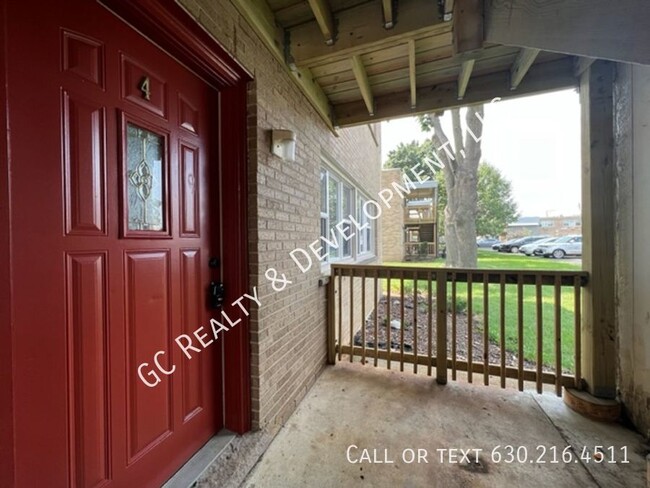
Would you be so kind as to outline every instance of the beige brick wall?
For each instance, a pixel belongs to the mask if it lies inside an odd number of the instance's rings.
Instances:
[[[284,68],[277,62],[231,3],[226,0],[178,0],[252,75],[256,81],[250,84],[248,109],[249,131],[249,222],[250,286],[257,286],[262,306],[251,314],[253,427],[272,432],[286,421],[324,366],[326,353],[326,310],[325,287],[319,287],[320,266],[315,265],[303,275],[290,258],[289,252],[298,247],[306,249],[319,235],[320,198],[319,175],[321,156],[325,154],[343,168],[354,182],[373,197],[378,193],[380,181],[380,149],[367,126],[339,131],[339,138],[331,132],[290,78]],[[296,162],[286,162],[270,154],[270,129],[288,129],[297,133]],[[263,274],[271,266],[294,282],[281,292],[275,292]]]
[[[381,226],[382,230],[381,235],[382,260],[386,262],[399,261],[403,261],[404,257],[404,200],[399,198],[396,194],[390,202],[390,208],[383,204],[383,210],[381,218]],[[401,169],[385,169],[381,171],[381,189],[387,189],[392,188],[393,183],[403,184],[401,177],[402,173]]]

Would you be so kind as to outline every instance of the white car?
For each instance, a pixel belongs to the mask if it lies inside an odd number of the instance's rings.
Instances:
[[[524,245],[519,248],[519,252],[524,254],[528,256],[532,256],[534,252],[539,246],[539,245],[549,243],[554,241],[558,239],[558,237],[551,237],[544,239],[531,243]]]
[[[582,237],[579,235],[570,235],[568,236],[561,237],[551,243],[542,244],[537,247],[534,252],[535,255],[541,255],[545,257],[552,257],[560,259],[566,256],[582,256]]]

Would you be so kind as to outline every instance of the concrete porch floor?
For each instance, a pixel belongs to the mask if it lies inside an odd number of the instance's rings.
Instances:
[[[434,378],[355,364],[341,363],[326,369],[241,486],[250,488],[283,487],[337,487],[360,486],[385,487],[605,487],[646,487],[646,448],[640,435],[619,425],[592,422],[572,411],[555,395],[486,387],[479,383],[450,382],[445,386],[436,385]],[[578,460],[584,446],[593,452],[594,446],[614,446],[617,463],[610,463],[609,449],[604,450],[608,458],[600,464]],[[450,462],[449,451],[441,463],[439,449],[479,449],[479,465],[462,462],[459,451],[455,463]],[[527,452],[525,462],[506,463],[506,445],[519,447],[522,456]],[[562,463],[562,451],[572,445],[573,460]],[[501,462],[492,459],[492,450],[500,445]],[[629,464],[622,464],[622,446],[627,446]],[[370,461],[395,461],[391,463],[371,463],[361,456],[367,448]],[[413,448],[416,457],[414,463],[408,464],[410,453]],[[364,462],[350,463],[346,457],[350,445],[350,459]],[[417,463],[418,448],[422,450],[421,463]],[[468,457],[473,461],[477,453],[473,450]]]

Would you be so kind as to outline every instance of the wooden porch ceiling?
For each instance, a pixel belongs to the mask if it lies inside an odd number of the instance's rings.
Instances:
[[[569,87],[577,86],[579,73],[588,67],[594,59],[566,54],[571,49],[547,51],[525,42],[526,31],[521,33],[522,41],[520,46],[489,42],[489,38],[499,38],[509,27],[499,10],[504,2],[473,0],[232,0],[279,61],[283,63],[314,106],[331,127],[342,127],[370,123],[401,116],[419,114],[463,105]],[[598,0],[577,0],[572,4],[584,4],[584,8],[603,8],[605,2]],[[523,4],[518,9],[542,8],[532,0],[509,0],[511,4]]]

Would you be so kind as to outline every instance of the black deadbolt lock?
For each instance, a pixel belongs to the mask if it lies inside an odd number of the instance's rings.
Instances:
[[[208,304],[211,309],[216,309],[222,307],[225,299],[225,288],[223,283],[219,282],[211,281],[208,288]]]

